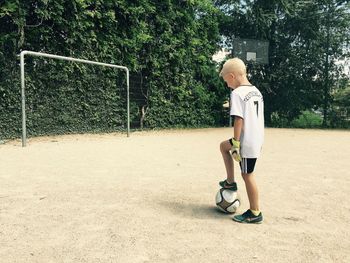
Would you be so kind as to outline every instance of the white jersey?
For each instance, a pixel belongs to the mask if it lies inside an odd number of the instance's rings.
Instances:
[[[263,143],[264,137],[264,112],[263,97],[259,90],[255,86],[249,85],[243,85],[238,87],[231,92],[231,102],[230,115],[238,116],[243,119],[243,125],[240,139],[241,145],[241,154],[242,158],[258,158],[260,154]]]

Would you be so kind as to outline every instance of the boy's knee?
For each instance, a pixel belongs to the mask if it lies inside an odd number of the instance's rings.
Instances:
[[[220,143],[220,150],[222,153],[227,152],[229,152],[231,147],[230,146],[228,142],[226,141],[224,141]]]
[[[241,173],[243,180],[245,181],[253,179],[253,173]]]

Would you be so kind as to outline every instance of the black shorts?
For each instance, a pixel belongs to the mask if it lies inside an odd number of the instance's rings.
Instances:
[[[242,158],[242,161],[240,162],[241,172],[247,174],[252,173],[254,170],[257,158]]]

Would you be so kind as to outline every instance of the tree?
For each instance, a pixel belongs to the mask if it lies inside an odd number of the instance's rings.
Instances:
[[[269,40],[269,65],[265,66],[255,65],[250,65],[250,71],[252,75],[252,79],[261,88],[265,98],[267,124],[271,124],[271,117],[274,113],[290,122],[299,115],[302,110],[316,108],[323,108],[324,118],[324,124],[328,125],[328,115],[332,98],[333,89],[338,88],[339,84],[330,87],[330,83],[336,84],[342,70],[337,61],[346,57],[349,51],[349,4],[345,1],[326,0],[310,1],[299,1],[283,0],[265,1],[257,0],[245,1],[245,6],[239,1],[225,0],[215,2],[223,10],[220,21],[220,31],[229,42],[234,37]]]

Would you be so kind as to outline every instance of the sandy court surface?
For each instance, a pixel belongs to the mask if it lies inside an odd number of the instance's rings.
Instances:
[[[215,207],[215,195],[218,189],[218,182],[226,176],[218,144],[232,135],[231,128],[209,129],[150,132],[134,132],[129,139],[124,134],[104,135],[81,135],[30,139],[26,148],[21,147],[20,141],[10,142],[0,146],[0,262],[7,262],[214,262],[350,262],[350,135],[350,131],[267,129],[262,157],[258,161],[256,171],[261,201],[261,206],[265,219],[262,225],[246,225],[233,222],[230,215],[219,213]],[[242,202],[239,212],[244,212],[248,205],[243,182],[237,165],[235,169]]]

